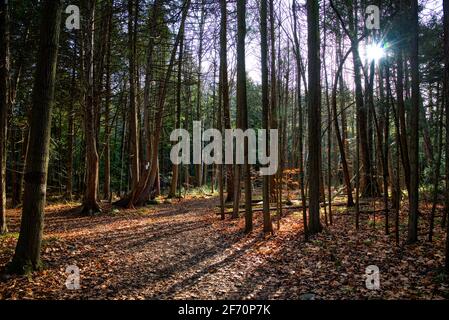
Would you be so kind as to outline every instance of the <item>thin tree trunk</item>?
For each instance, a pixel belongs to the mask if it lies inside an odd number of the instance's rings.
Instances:
[[[220,26],[220,68],[222,87],[221,86],[222,93],[223,113],[224,129],[231,129],[230,109],[229,96],[228,70],[227,53],[227,9],[226,0],[220,0],[221,19]],[[226,165],[226,190],[227,194],[226,198],[226,202],[232,202],[234,199],[234,180],[233,169],[232,165]]]
[[[389,229],[389,183],[388,185],[389,177],[389,155],[390,133],[390,119],[389,98],[388,94],[385,102],[385,97],[383,81],[383,74],[384,68],[388,68],[388,66],[382,65],[379,69],[379,74],[381,85],[381,92],[383,108],[384,118],[384,142],[383,150],[379,150],[383,153],[383,190],[384,204],[386,221],[385,224],[385,230],[387,236],[390,232]],[[390,79],[387,77],[387,81]]]
[[[327,144],[327,184],[329,212],[326,215],[326,226],[328,223],[328,216],[330,225],[334,224],[333,223],[332,202],[332,164],[331,160],[332,154],[332,115],[330,102],[329,95],[329,89],[328,74],[326,66],[326,46],[327,45],[323,45],[322,61],[324,66],[325,86],[325,95],[327,110],[328,121]],[[327,27],[328,26],[324,25],[324,36],[323,40],[324,44],[328,43],[327,42]],[[327,9],[326,2],[324,2],[324,14],[326,17]],[[349,199],[349,192],[348,197]],[[338,121],[337,124],[338,127]]]
[[[201,0],[201,9],[199,27],[199,40],[198,61],[197,84],[196,106],[197,110],[196,109],[197,116],[196,114],[197,121],[201,121],[201,114],[202,84],[202,80],[201,75],[202,71],[203,49],[204,30],[205,18],[205,0]],[[201,187],[203,184],[203,164],[197,164],[195,167],[195,183],[197,187]]]
[[[276,95],[278,90],[277,86],[276,71],[277,71],[276,66],[275,26],[274,0],[269,0],[269,5],[270,33],[271,55],[271,70],[270,91],[271,89],[270,98],[270,129],[274,130],[278,129],[278,116],[276,99]],[[278,172],[271,177],[270,186],[270,195],[275,199],[277,198],[275,190],[276,186],[276,180],[275,178]]]
[[[410,125],[411,129],[410,134],[410,186],[409,203],[410,207],[408,229],[408,243],[415,243],[418,239],[419,191],[419,116],[420,90],[418,37],[418,0],[411,0],[411,28],[410,32],[411,36],[411,51],[410,58],[411,62],[412,90],[412,102],[410,118]]]
[[[94,31],[95,9],[95,2],[92,0],[87,0],[87,8],[88,15],[86,23],[85,59],[85,94],[86,98],[85,105],[85,117],[84,121],[85,127],[86,151],[86,188],[83,201],[82,213],[91,215],[101,211],[100,207],[97,201],[99,166],[99,159],[96,140],[96,126],[95,107],[93,99],[94,93],[94,76],[93,72],[94,50]]]
[[[72,95],[71,95],[68,113],[67,139],[67,149],[66,168],[67,172],[66,183],[66,198],[71,200],[73,195],[73,162],[74,150],[75,128],[75,112],[74,107],[75,101],[75,97],[80,97],[77,95],[76,74],[77,52],[77,42],[75,41],[73,53],[72,79],[71,80],[71,89]]]
[[[7,0],[0,0],[0,234],[3,234],[7,232],[6,215],[6,168],[7,146],[7,127],[9,108],[10,107],[9,86],[10,79],[9,78],[10,57],[9,48],[9,8]]]
[[[108,7],[108,29],[107,34],[106,64],[105,97],[105,136],[104,159],[104,174],[103,191],[103,195],[104,199],[110,202],[112,200],[111,185],[111,153],[110,142],[111,128],[109,112],[110,114],[111,97],[111,38],[112,28],[113,6],[113,2],[114,1],[110,0]]]
[[[298,141],[299,147],[299,175],[300,195],[302,203],[304,235],[305,241],[308,241],[308,226],[307,215],[306,200],[304,180],[305,173],[304,170],[303,148],[304,148],[303,138],[304,124],[303,120],[304,120],[302,104],[301,83],[301,61],[300,44],[298,35],[297,6],[296,0],[294,0],[292,10],[293,10],[294,24],[294,31],[295,51],[297,70],[297,99],[298,107],[299,129],[299,137]]]
[[[309,177],[309,231],[311,235],[316,234],[322,231],[322,226],[320,220],[320,194],[321,160],[321,100],[320,71],[321,67],[320,62],[320,45],[319,22],[319,4],[317,0],[307,0],[308,41],[308,51],[309,77],[308,81],[309,89],[308,109],[309,113],[308,120],[309,140],[309,167],[308,171]]]
[[[182,77],[183,54],[184,46],[184,30],[181,30],[181,34],[182,33],[179,47],[178,66],[177,84],[176,93],[176,112],[175,129],[179,129],[181,126],[181,114],[182,110],[181,101]],[[179,173],[179,165],[173,164],[171,185],[170,186],[169,198],[174,198],[176,195],[176,191],[178,183]]]
[[[429,227],[429,236],[428,238],[429,242],[433,242],[433,238],[436,210],[438,201],[440,178],[440,169],[442,160],[443,138],[443,132],[444,110],[444,106],[440,105],[439,97],[437,100],[437,120],[438,126],[437,137],[436,141],[438,146],[437,157],[433,164],[434,170],[434,182],[432,200],[432,206]]]
[[[247,101],[246,78],[245,48],[246,28],[246,0],[237,0],[237,18],[238,28],[237,35],[237,107],[240,111],[241,117],[240,127],[245,132],[248,128],[248,108]],[[253,229],[252,199],[251,180],[251,165],[248,163],[249,159],[249,147],[248,142],[246,139],[244,149],[244,164],[243,168],[245,192],[245,233],[250,233]]]
[[[401,144],[401,156],[404,169],[406,186],[408,191],[410,192],[410,168],[409,151],[407,139],[408,135],[407,135],[405,115],[404,89],[403,81],[404,77],[403,72],[403,54],[400,48],[397,54],[397,82],[396,86],[397,98],[398,111],[399,123],[400,136]]]
[[[444,216],[447,218],[449,214],[449,148],[449,55],[446,54],[444,59],[445,65],[444,90],[444,97],[446,120],[446,183],[445,208],[445,212]],[[443,0],[444,16],[444,48],[445,52],[449,52],[449,0]],[[449,274],[449,223],[447,223],[446,230],[446,255],[445,266],[446,274]]]
[[[136,60],[137,52],[136,50],[137,26],[135,26],[133,21],[136,10],[138,10],[138,0],[128,0],[128,51],[129,59],[129,85],[130,83],[129,94],[130,101],[129,128],[130,132],[129,137],[129,146],[130,148],[129,153],[131,168],[131,187],[134,188],[137,186],[139,179],[139,167],[140,163],[139,160],[138,119],[137,96],[137,89]]]
[[[268,34],[267,21],[268,17],[267,10],[268,7],[267,0],[261,0],[260,19],[261,45],[262,86],[262,117],[263,127],[266,131],[266,136],[265,149],[268,153],[269,140],[268,142],[269,118],[269,99],[268,76]],[[270,210],[270,176],[263,176],[263,210],[264,232],[269,233],[267,232],[273,233],[273,229]]]

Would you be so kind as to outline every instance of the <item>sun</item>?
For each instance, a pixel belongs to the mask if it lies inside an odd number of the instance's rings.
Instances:
[[[377,43],[372,43],[374,44],[369,44],[366,49],[366,56],[369,61],[370,62],[374,61],[376,62],[380,61],[384,56],[385,58],[385,51],[382,45]]]

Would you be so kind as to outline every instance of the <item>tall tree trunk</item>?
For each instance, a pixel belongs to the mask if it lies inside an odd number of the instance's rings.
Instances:
[[[344,64],[352,49],[343,57],[342,56],[335,78],[332,93],[332,110],[334,117],[334,127],[336,132],[336,136],[340,154],[343,171],[343,176],[347,191],[347,207],[354,207],[353,190],[350,176],[346,150],[345,144],[345,140],[342,136],[340,130],[338,119],[337,106],[337,88],[340,83],[340,88],[344,87],[343,86],[341,81]],[[343,119],[343,112],[342,114],[342,129],[344,132],[345,122]],[[340,95],[344,94],[340,89]],[[344,104],[340,108],[345,109]]]
[[[224,129],[231,129],[230,109],[229,98],[228,68],[227,55],[227,9],[226,0],[220,0],[221,19],[220,26],[220,69],[222,86],[221,87],[223,110],[222,109],[223,115]],[[233,169],[232,165],[226,165],[226,190],[227,194],[226,198],[226,202],[232,202],[234,199],[234,180]]]
[[[373,176],[369,144],[368,129],[368,115],[364,99],[363,92],[361,72],[362,68],[362,64],[359,52],[359,39],[357,38],[358,28],[358,23],[356,14],[358,6],[358,1],[354,1],[349,4],[349,29],[347,28],[343,19],[340,13],[336,8],[332,0],[331,1],[331,6],[337,15],[346,34],[350,40],[352,52],[354,69],[354,75],[356,102],[357,118],[357,124],[359,133],[360,153],[362,164],[362,174],[359,189],[361,189],[363,197],[379,196],[379,187],[377,181]]]
[[[154,71],[152,66],[155,46],[155,39],[159,36],[160,28],[159,28],[162,11],[163,0],[155,0],[152,7],[152,11],[150,20],[149,31],[150,35],[148,40],[146,56],[145,78],[143,110],[144,116],[144,127],[142,141],[142,145],[145,146],[145,159],[144,163],[145,171],[142,171],[140,181],[146,177],[150,168],[152,139],[150,112],[151,112],[150,107],[151,104],[150,97]]]
[[[350,41],[353,49],[353,59],[355,74],[356,97],[357,119],[360,137],[360,150],[361,160],[363,168],[362,169],[361,184],[360,186],[362,195],[366,197],[377,196],[379,189],[377,181],[373,176],[371,160],[371,154],[369,146],[368,126],[367,122],[368,118],[367,107],[364,101],[361,75],[362,65],[359,53],[359,44],[356,36]],[[356,25],[357,21],[355,20],[350,26],[354,25],[353,29],[357,29]],[[353,16],[352,9],[350,16]]]
[[[271,55],[270,59],[271,63],[271,67],[270,94],[270,129],[278,129],[278,121],[277,103],[277,99],[276,95],[277,93],[276,64],[275,27],[275,19],[274,4],[274,0],[269,0],[270,35]],[[276,186],[276,181],[277,171],[276,174],[271,177],[270,186],[270,195],[276,200],[276,194],[275,190]]]
[[[130,131],[129,138],[131,173],[131,188],[135,188],[137,186],[139,179],[139,158],[138,121],[137,98],[137,81],[138,81],[136,73],[136,58],[137,54],[136,49],[137,27],[133,22],[135,13],[137,15],[138,5],[138,0],[128,0],[128,50],[129,68],[130,100],[129,129]]]
[[[401,156],[404,169],[406,186],[408,191],[410,192],[410,167],[409,152],[407,138],[408,136],[406,127],[407,125],[405,117],[404,85],[403,84],[404,79],[403,64],[403,54],[402,49],[399,49],[397,56],[397,78],[396,91],[397,97],[398,115],[401,145],[400,144]]]
[[[261,43],[261,58],[262,80],[262,116],[263,128],[267,131],[265,136],[266,140],[265,145],[265,150],[268,150],[269,110],[268,65],[268,48],[267,9],[268,7],[267,0],[262,0],[260,10],[260,21]],[[264,232],[273,232],[273,228],[271,219],[270,204],[270,193],[269,186],[270,180],[269,176],[263,176],[263,210]]]
[[[390,115],[389,96],[385,97],[384,87],[383,80],[384,75],[383,73],[386,68],[388,68],[388,65],[381,65],[379,69],[380,84],[380,88],[382,99],[384,122],[384,133],[383,150],[379,150],[383,153],[383,165],[382,163],[383,171],[383,194],[385,214],[386,219],[385,228],[386,235],[389,235],[389,170],[389,161],[390,129]],[[389,77],[386,77],[387,81],[389,81]],[[387,71],[384,72],[387,73]]]
[[[445,64],[444,91],[444,98],[446,118],[446,184],[445,207],[445,215],[447,219],[449,212],[449,147],[449,55],[446,54],[444,60]],[[449,52],[449,0],[443,0],[444,16],[444,48],[445,52]],[[449,223],[447,223],[446,228],[446,252],[445,269],[447,274],[449,274]]]
[[[178,68],[177,80],[176,97],[176,110],[175,129],[181,128],[181,114],[182,110],[181,101],[182,79],[183,54],[184,48],[184,30],[181,30],[181,34],[182,33],[179,47]],[[179,165],[173,164],[172,177],[169,195],[168,198],[174,198],[176,195],[176,191],[178,183],[179,173]]]
[[[442,160],[443,144],[443,134],[444,110],[444,105],[441,104],[439,100],[439,89],[438,87],[437,103],[436,101],[437,107],[437,136],[436,140],[437,146],[437,158],[433,162],[434,177],[432,195],[432,206],[430,219],[429,226],[429,234],[428,238],[429,242],[433,242],[433,237],[435,221],[435,216],[438,202],[440,179],[440,169]]]
[[[108,12],[108,21],[106,45],[107,45],[106,52],[106,67],[105,71],[106,75],[105,86],[105,132],[104,159],[104,170],[103,193],[103,198],[108,201],[111,201],[112,197],[111,188],[111,151],[110,144],[111,128],[112,124],[110,122],[111,90],[111,41],[112,29],[113,7],[113,0],[110,0],[107,8]]]
[[[197,110],[196,109],[197,116],[196,114],[197,121],[201,121],[201,110],[202,88],[202,71],[203,49],[204,30],[205,18],[205,0],[201,0],[201,9],[199,27],[200,28],[199,33],[199,40],[198,61],[197,84],[196,106]],[[195,167],[195,183],[197,187],[201,187],[203,184],[203,164],[197,164]]]
[[[329,89],[328,74],[326,66],[326,46],[327,45],[323,45],[322,54],[322,62],[325,67],[324,69],[325,83],[325,95],[327,110],[328,125],[327,140],[327,181],[328,203],[328,209],[329,211],[327,216],[325,209],[325,222],[328,226],[328,221],[327,217],[329,217],[329,222],[332,226],[333,222],[332,203],[332,145],[332,114],[329,95]],[[324,36],[323,40],[324,44],[328,43],[327,42],[327,27],[325,23],[324,28]],[[324,1],[324,16],[326,16],[327,10],[327,5]],[[348,197],[349,199],[349,192]],[[325,207],[326,209],[326,203]]]
[[[86,23],[85,48],[85,80],[85,115],[84,119],[86,146],[86,187],[84,195],[82,213],[90,215],[101,211],[100,207],[97,201],[99,166],[99,158],[97,149],[96,134],[96,123],[94,99],[94,62],[94,32],[95,10],[95,1],[91,0],[87,0],[87,12],[88,14]]]
[[[320,75],[321,64],[320,61],[320,45],[319,22],[319,4],[317,0],[307,0],[308,41],[308,53],[309,71],[308,82],[309,88],[308,111],[309,111],[308,120],[309,140],[308,138],[309,152],[309,167],[308,171],[309,177],[309,230],[310,234],[316,234],[322,231],[322,226],[320,220],[320,197],[321,163],[321,98]]]
[[[13,260],[7,268],[9,272],[22,274],[37,270],[41,268],[40,252],[42,239],[47,176],[51,127],[51,117],[54,95],[54,90],[61,21],[62,1],[58,0],[47,0],[42,3],[42,16],[40,32],[40,41],[33,93],[33,103],[30,120],[30,132],[29,151],[27,157],[25,175],[24,204],[22,214],[20,233]]]
[[[221,64],[221,60],[220,62],[219,74],[218,103],[218,111],[217,126],[223,136],[224,133],[223,108],[223,88],[222,90],[223,83],[222,79],[223,79]],[[220,208],[220,212],[221,220],[225,220],[225,208],[224,185],[224,164],[218,164],[218,176],[219,192]],[[221,51],[220,53],[220,59],[221,59]],[[222,1],[219,2],[222,4]],[[220,41],[221,43],[221,38]]]
[[[242,130],[245,131],[248,129],[248,109],[247,100],[246,77],[245,38],[246,39],[246,0],[237,0],[237,81],[237,108],[239,109],[241,116],[241,120],[240,125]],[[251,165],[248,163],[249,159],[249,145],[248,140],[245,140],[244,153],[244,157],[245,159],[243,169],[245,192],[245,232],[250,233],[253,229],[252,199],[251,180]]]
[[[73,63],[72,70],[71,89],[72,95],[71,95],[68,113],[67,140],[67,147],[66,168],[67,172],[66,183],[66,198],[70,200],[72,199],[73,189],[73,164],[74,150],[75,128],[75,112],[74,108],[75,102],[76,97],[80,97],[77,90],[76,80],[76,76],[77,60],[77,41],[75,40],[73,52]]]
[[[295,52],[297,72],[297,99],[298,107],[299,135],[298,143],[299,145],[299,176],[300,196],[302,204],[303,218],[304,235],[305,241],[308,241],[308,230],[307,211],[305,190],[305,186],[304,153],[304,119],[302,103],[301,84],[302,74],[301,70],[302,66],[301,59],[300,43],[300,39],[298,35],[298,29],[297,4],[296,0],[294,0],[293,3],[294,31]]]
[[[410,175],[410,186],[409,203],[410,207],[408,229],[408,243],[415,243],[418,239],[419,192],[419,113],[420,96],[419,61],[419,51],[418,42],[419,38],[418,29],[418,0],[411,0],[411,13],[410,18],[411,24],[411,28],[410,32],[411,36],[411,52],[410,56],[411,66],[411,74],[412,78],[411,82],[412,90],[412,100],[410,119]]]
[[[0,0],[0,234],[3,234],[7,232],[6,215],[6,168],[7,146],[7,125],[10,102],[9,91],[9,84],[10,80],[9,75],[10,60],[9,45],[9,11],[8,0]]]

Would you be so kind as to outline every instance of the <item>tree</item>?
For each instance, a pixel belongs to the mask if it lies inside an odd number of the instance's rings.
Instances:
[[[446,54],[444,57],[445,61],[444,76],[444,96],[446,115],[446,194],[445,215],[448,216],[449,214],[449,157],[449,104],[449,55]],[[443,0],[444,20],[444,52],[449,52],[449,0]],[[446,258],[445,269],[447,274],[449,274],[449,223],[447,223],[446,228]]]
[[[77,58],[77,42],[75,37],[73,52],[73,61],[71,79],[71,90],[72,94],[70,100],[68,114],[67,137],[67,151],[66,166],[67,170],[66,185],[66,198],[71,200],[73,195],[73,180],[74,158],[74,152],[75,130],[75,108],[74,108],[77,90],[76,75],[77,64],[79,61]]]
[[[197,86],[196,104],[197,112],[197,121],[201,121],[201,113],[202,101],[201,103],[202,95],[202,81],[201,76],[202,72],[203,50],[204,31],[205,19],[205,0],[201,0],[200,18],[199,25],[199,38],[198,61]],[[195,182],[197,187],[201,187],[203,184],[203,164],[199,164],[195,166]]]
[[[152,141],[151,123],[150,116],[151,92],[153,77],[155,73],[153,69],[153,63],[155,48],[155,39],[160,37],[161,29],[164,27],[163,20],[164,13],[163,8],[163,0],[155,0],[151,8],[149,23],[149,34],[146,52],[145,80],[144,91],[143,109],[144,117],[143,115],[144,127],[142,141],[142,145],[145,146],[144,151],[144,162],[146,166],[150,164],[151,160],[151,147]],[[142,178],[141,176],[140,181],[145,182],[145,180],[146,172],[141,172]]]
[[[13,259],[8,268],[8,272],[24,274],[41,268],[40,256],[43,228],[44,209],[46,198],[47,174],[49,155],[51,124],[51,117],[54,95],[54,91],[61,20],[62,0],[45,0],[42,4],[42,17],[40,31],[39,53],[37,62],[30,120],[30,131],[29,150],[26,161],[24,197],[20,234]]]
[[[221,90],[223,109],[223,115],[224,129],[231,129],[230,109],[229,96],[228,70],[227,43],[227,9],[226,0],[220,0],[220,10],[221,14],[220,31],[220,72]],[[234,199],[234,177],[232,165],[226,165],[226,187],[227,191],[226,202],[232,202]]]
[[[268,84],[269,86],[268,71],[268,41],[267,18],[267,0],[261,0],[260,17],[261,46],[261,58],[262,80],[262,106],[263,128],[268,131],[265,136],[266,140],[265,150],[268,150],[269,109],[269,91]],[[270,209],[270,192],[269,185],[270,179],[268,176],[264,176],[263,181],[263,206],[264,228],[264,232],[273,232]]]
[[[111,187],[111,145],[110,141],[111,135],[110,112],[111,102],[111,56],[112,44],[111,44],[113,12],[113,0],[109,0],[107,4],[107,24],[106,45],[106,62],[105,71],[106,75],[105,86],[105,101],[104,105],[105,109],[104,113],[105,115],[105,132],[104,155],[104,175],[103,194],[103,198],[108,201],[111,201],[112,196]]]
[[[408,229],[408,243],[415,243],[418,239],[418,227],[419,193],[419,123],[420,96],[419,71],[419,49],[418,42],[419,38],[418,29],[418,0],[412,0],[411,3],[410,19],[411,23],[410,31],[411,37],[410,49],[411,75],[412,97],[411,101],[410,126],[411,127],[410,134],[410,188],[409,199],[410,207]]]
[[[270,59],[271,64],[270,69],[270,129],[278,129],[278,125],[277,98],[277,81],[276,77],[277,73],[276,62],[276,48],[275,19],[274,4],[274,0],[269,0],[269,10],[270,32],[270,54],[271,52]],[[270,195],[276,198],[276,192],[275,192],[277,172],[276,174],[271,177],[270,186]]]
[[[240,125],[242,130],[245,131],[248,129],[248,113],[246,81],[245,41],[246,35],[246,0],[237,0],[237,81],[237,107],[240,113],[241,119]],[[249,146],[247,138],[245,139],[244,154],[245,159],[243,168],[245,191],[245,232],[249,233],[253,230],[252,213],[252,201],[251,178],[251,167],[249,163],[248,150]]]
[[[7,146],[7,129],[8,115],[10,103],[9,90],[9,71],[10,62],[9,43],[9,8],[7,0],[0,0],[0,234],[3,234],[7,232],[6,215],[6,168]]]
[[[304,145],[303,141],[304,135],[304,125],[303,120],[304,120],[302,103],[301,84],[301,67],[302,69],[300,46],[300,39],[298,35],[298,25],[297,8],[297,4],[296,0],[294,0],[292,8],[293,12],[294,34],[294,42],[295,44],[294,49],[296,61],[297,75],[297,99],[298,109],[299,131],[298,133],[299,137],[298,141],[299,147],[299,178],[300,196],[302,203],[302,212],[304,229],[304,233],[305,241],[308,241],[307,210],[306,204],[305,185],[304,181],[305,176],[304,163]]]
[[[341,161],[343,169],[344,182],[346,186],[348,196],[347,197],[347,207],[354,207],[354,202],[352,192],[353,192],[347,159],[346,152],[346,148],[344,136],[342,137],[338,120],[337,107],[337,90],[339,83],[341,90],[343,87],[342,72],[344,64],[350,52],[352,52],[352,48],[344,57],[338,56],[341,60],[337,71],[335,77],[334,83],[332,91],[332,103],[331,101],[333,115],[334,117],[333,121],[338,145],[340,153]],[[341,109],[343,109],[342,116],[342,127],[344,132],[346,126],[344,114],[344,109],[346,106],[342,103]],[[343,91],[339,93],[343,96]]]
[[[182,79],[183,53],[184,55],[184,30],[181,30],[181,38],[179,47],[178,66],[177,74],[176,95],[176,110],[175,129],[181,128],[181,116],[182,108],[181,101]],[[172,178],[170,187],[169,198],[174,198],[176,195],[176,191],[178,183],[179,169],[179,165],[173,163]]]
[[[311,235],[316,234],[322,231],[322,226],[320,220],[320,197],[321,163],[321,128],[319,124],[321,123],[321,97],[320,74],[321,67],[320,60],[320,45],[319,22],[319,5],[317,0],[307,0],[308,41],[308,54],[309,68],[308,79],[309,89],[308,110],[309,112],[308,117],[309,139],[308,137],[309,155],[308,173],[309,177],[309,221],[308,230]]]
[[[128,0],[128,36],[129,84],[130,84],[129,91],[130,104],[129,117],[129,125],[130,135],[129,133],[130,142],[129,140],[131,171],[131,187],[134,188],[137,186],[139,179],[139,150],[138,129],[137,92],[136,60],[137,51],[136,50],[137,27],[134,22],[134,15],[138,15],[138,0]]]
[[[184,28],[191,2],[190,0],[185,0],[183,4],[181,21],[179,30],[173,47],[171,51],[170,58],[166,72],[163,74],[163,78],[159,85],[158,90],[155,112],[155,116],[154,131],[151,144],[152,148],[150,156],[150,166],[138,183],[126,197],[115,203],[117,205],[127,207],[138,206],[142,206],[149,200],[149,196],[154,187],[159,175],[158,161],[159,155],[159,146],[161,142],[161,133],[163,124],[165,105],[167,94],[169,81],[171,77],[176,57],[177,50],[182,37]]]
[[[98,201],[98,194],[99,158],[97,149],[96,132],[96,123],[94,97],[94,49],[95,1],[91,0],[86,0],[86,9],[88,14],[86,24],[85,36],[84,73],[83,79],[85,83],[84,84],[85,103],[84,114],[85,141],[86,145],[86,185],[82,207],[82,213],[91,215],[101,211]]]

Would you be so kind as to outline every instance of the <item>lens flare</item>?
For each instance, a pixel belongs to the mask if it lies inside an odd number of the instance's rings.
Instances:
[[[368,45],[366,49],[366,56],[370,63],[371,62],[373,61],[377,62],[380,60],[384,57],[385,57],[385,51],[382,45],[381,45],[377,43],[373,43],[373,44]]]

